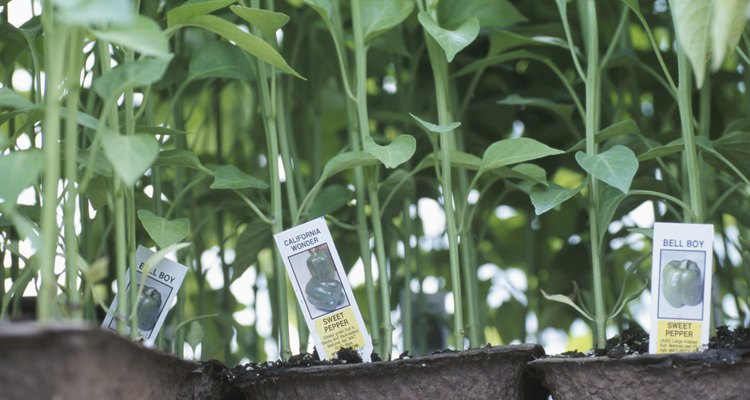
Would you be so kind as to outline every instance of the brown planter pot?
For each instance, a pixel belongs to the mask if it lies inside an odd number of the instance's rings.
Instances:
[[[225,368],[220,363],[200,363],[182,360],[160,352],[152,350],[110,332],[81,325],[49,326],[44,327],[30,323],[0,324],[0,398],[7,400],[52,399],[210,399],[231,398],[231,388],[225,385]]]
[[[750,360],[744,356],[750,355],[749,351],[708,350],[704,352],[630,356],[615,359],[606,357],[584,358],[549,358],[536,360],[528,364],[530,368],[538,370],[543,376],[544,382],[556,400],[601,399],[657,399],[661,400],[708,399],[747,399],[750,392]]]
[[[364,364],[321,366],[269,370],[259,377],[243,381],[239,379],[236,383],[247,399],[288,399],[301,398],[352,399],[522,399],[527,388],[523,385],[525,365],[531,360],[544,354],[542,346],[527,344],[511,346],[501,346],[457,352],[451,352],[416,358]]]

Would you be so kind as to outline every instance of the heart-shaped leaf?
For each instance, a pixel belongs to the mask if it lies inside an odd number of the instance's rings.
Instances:
[[[434,133],[438,134],[451,132],[461,126],[461,122],[454,122],[444,125],[437,125],[426,121],[411,113],[409,114],[423,129],[429,133]]]
[[[414,8],[414,1],[410,0],[364,0],[360,2],[360,9],[364,34],[364,40],[366,44],[370,43],[373,39],[391,29],[401,23],[410,15]]]
[[[113,100],[127,89],[141,86],[145,86],[155,82],[162,77],[169,63],[169,59],[163,58],[150,58],[148,59],[141,59],[125,63],[118,66],[106,74],[96,79],[93,85],[95,92],[101,97],[106,100]]]
[[[371,166],[379,164],[381,161],[369,152],[361,151],[354,151],[352,152],[339,153],[328,161],[325,166],[320,180],[324,180],[342,171],[363,166]]]
[[[691,63],[692,64],[697,86],[701,87],[704,79],[709,49],[709,30],[711,15],[711,9],[712,1],[700,0],[670,0],[671,9],[678,41]]]
[[[416,150],[416,139],[410,135],[403,134],[396,137],[391,143],[386,146],[380,146],[370,137],[365,137],[363,145],[365,150],[377,158],[388,168],[393,168],[407,161],[412,157]]]
[[[248,267],[256,262],[260,251],[265,247],[272,247],[273,239],[271,226],[258,219],[247,224],[245,228],[239,236],[237,240],[236,249],[243,249],[237,252],[237,255],[232,263],[233,277],[238,278]]]
[[[506,27],[528,21],[509,0],[441,0],[438,4],[438,13],[440,24],[449,29],[453,29],[459,26],[466,21],[474,17],[478,18],[481,27]]]
[[[134,8],[130,0],[110,0],[106,1],[88,0],[53,0],[52,2],[56,8],[55,19],[68,24],[87,28],[93,25],[122,24],[126,24],[132,21],[136,15]]]
[[[172,149],[170,150],[165,150],[160,152],[156,161],[154,162],[154,166],[179,166],[198,170],[205,171],[206,169],[196,155],[192,151],[181,149]]]
[[[466,47],[474,41],[478,35],[480,27],[479,20],[475,17],[466,21],[454,30],[448,30],[440,27],[436,21],[431,17],[429,13],[423,11],[418,14],[419,21],[423,27],[444,51],[448,62],[452,61],[457,53]]]
[[[181,241],[190,233],[190,224],[188,218],[181,218],[174,220],[168,220],[158,216],[148,210],[142,209],[137,211],[138,218],[151,238],[159,248],[163,249]]]
[[[585,183],[575,188],[569,189],[553,183],[552,183],[547,186],[537,184],[531,189],[530,198],[535,208],[536,215],[540,215],[552,209],[557,207],[580,192],[586,185]]]
[[[333,185],[322,189],[313,202],[308,213],[309,218],[315,218],[332,213],[344,206],[353,199],[354,193],[348,187],[341,185]]]
[[[245,173],[232,165],[218,166],[214,171],[214,181],[210,186],[211,189],[244,189],[248,188],[257,189],[268,189],[269,185],[260,179]]]
[[[627,193],[638,168],[638,161],[634,153],[627,147],[621,145],[617,145],[604,152],[596,155],[588,155],[582,152],[576,153],[576,160],[581,167],[595,178],[600,180],[618,189],[623,193]]]
[[[634,120],[630,119],[619,121],[603,129],[595,134],[595,143],[599,143],[612,138],[632,134],[640,134],[640,129]],[[585,149],[585,139],[583,139],[570,148],[568,152],[576,151]]]
[[[528,161],[552,155],[561,154],[562,151],[555,149],[533,139],[520,137],[522,138],[517,138],[501,140],[490,145],[485,152],[482,158],[482,163],[478,172],[478,176],[483,174],[493,169]]]
[[[15,151],[0,157],[0,202],[5,210],[9,210],[15,207],[18,196],[23,190],[36,182],[38,177],[42,170],[44,161],[42,152],[34,149],[23,151]]]
[[[602,188],[601,191],[599,206],[597,210],[597,216],[599,231],[599,243],[602,243],[604,236],[607,232],[610,224],[614,216],[617,209],[626,196],[624,193],[613,187],[609,186]]]
[[[104,40],[129,48],[144,55],[169,59],[171,56],[169,52],[168,39],[157,23],[153,20],[147,17],[141,15],[137,15],[134,20],[127,24],[109,25],[103,28],[90,31],[97,39]]]
[[[254,66],[250,63],[248,58],[239,47],[218,40],[210,45],[205,45],[196,50],[192,55],[188,69],[188,80],[193,81],[202,79],[219,78],[223,78],[250,81],[254,76]]]
[[[713,50],[712,63],[712,69],[715,71],[720,68],[726,56],[734,51],[738,44],[744,30],[747,17],[746,8],[749,3],[745,0],[714,0],[711,26],[711,36],[712,42],[711,49]]]
[[[137,181],[152,164],[158,155],[159,149],[159,144],[152,136],[140,134],[129,136],[109,132],[102,135],[102,143],[106,157],[113,166],[114,170],[126,185],[131,186]]]
[[[268,10],[253,8],[238,6],[230,6],[231,11],[252,25],[258,28],[265,37],[269,40],[276,40],[276,31],[286,25],[290,19],[288,15],[278,12]]]

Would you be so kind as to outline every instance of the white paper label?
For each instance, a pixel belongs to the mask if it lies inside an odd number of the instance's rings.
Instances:
[[[155,253],[140,245],[136,252],[136,281],[139,286],[140,292],[137,311],[138,327],[139,334],[148,342],[154,342],[162,326],[169,310],[183,281],[188,269],[182,265],[166,258],[161,260],[155,267],[150,270],[144,281],[141,276],[146,262]],[[117,331],[117,321],[115,317],[118,313],[117,307],[119,292],[115,297],[101,328]],[[126,293],[130,292],[130,270],[128,270],[126,281]],[[126,332],[129,333],[129,323]]]
[[[373,347],[334,243],[324,218],[321,217],[275,235],[275,240],[317,350],[321,359],[329,358],[342,348],[354,348],[365,362],[369,362]]]
[[[652,311],[649,353],[660,353],[691,352],[700,350],[708,344],[709,339],[713,249],[714,225],[703,224],[657,223],[654,226],[651,287],[652,299]]]

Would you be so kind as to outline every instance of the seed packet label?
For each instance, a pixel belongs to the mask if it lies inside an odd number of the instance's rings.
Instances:
[[[714,225],[704,224],[655,223],[653,241],[651,290],[652,296],[652,311],[649,353],[667,353],[699,351],[707,345],[709,340],[711,291]]]
[[[136,312],[139,334],[148,342],[154,342],[166,318],[167,314],[188,271],[187,267],[166,258],[150,269],[147,265],[147,260],[156,253],[140,245],[136,252],[136,283],[139,293]],[[117,331],[118,300],[119,292],[115,297],[101,328]],[[130,270],[128,270],[126,281],[126,293],[130,293]],[[130,333],[129,323],[126,332]]]
[[[352,348],[357,351],[365,362],[369,362],[373,348],[371,339],[368,333],[330,233],[324,218],[321,217],[275,235],[275,240],[289,276],[307,325],[312,335],[315,346],[321,359],[331,358],[336,352],[343,348]]]

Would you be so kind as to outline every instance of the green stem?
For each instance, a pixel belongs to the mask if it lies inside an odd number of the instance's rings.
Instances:
[[[382,345],[381,350],[384,357],[389,360],[392,349],[392,335],[393,327],[390,315],[391,310],[388,278],[383,233],[381,219],[381,212],[377,189],[377,179],[370,179],[368,185],[368,196],[372,212],[371,217],[374,236],[376,256],[378,267],[383,322],[382,327]],[[355,59],[355,73],[356,79],[355,88],[357,118],[360,136],[363,143],[365,138],[370,136],[366,86],[367,72],[367,47],[364,42],[360,6],[360,0],[352,0],[351,5],[352,20],[354,35]]]
[[[127,185],[125,189],[125,207],[127,243],[126,253],[127,255],[127,265],[131,267],[129,268],[130,290],[130,298],[134,299],[132,305],[135,309],[138,297],[137,279],[135,254],[136,250],[136,224],[135,193],[132,185]],[[134,92],[133,88],[128,88],[124,94],[124,99],[125,135],[132,136],[135,134],[134,102]],[[138,338],[139,334],[138,327],[137,313],[132,313],[133,316],[130,322],[130,337],[134,339]],[[134,51],[130,49],[125,51],[125,63],[133,62],[134,58]]]
[[[596,15],[596,0],[586,0],[586,14],[588,15],[586,27],[587,74],[586,79],[586,154],[591,155],[597,155],[597,146],[595,140],[595,135],[599,128],[600,90],[601,78],[599,64],[599,53],[598,28]],[[598,210],[599,206],[599,192],[598,181],[590,176],[588,188],[589,194],[589,206],[588,210],[591,248],[593,289],[594,295],[594,314],[595,348],[604,348],[606,340],[606,315],[603,288],[601,257],[601,245],[599,241]]]
[[[441,154],[441,165],[440,169],[443,201],[449,246],[449,253],[451,280],[453,286],[454,308],[454,336],[456,349],[464,350],[463,305],[461,283],[461,273],[459,260],[458,235],[453,199],[451,160],[451,153],[453,149],[452,132],[446,132],[439,135],[439,150]],[[437,106],[438,121],[439,125],[447,125],[452,122],[452,118],[448,103],[449,99],[448,84],[448,64],[443,52],[429,35],[424,32],[430,63],[433,69],[433,73]]]
[[[42,281],[38,296],[37,311],[37,317],[39,321],[46,322],[53,318],[54,312],[55,296],[57,292],[57,285],[54,266],[59,228],[56,220],[57,198],[57,191],[60,178],[60,106],[61,85],[64,72],[63,53],[65,38],[64,29],[60,29],[55,25],[52,5],[46,1],[42,18],[44,32],[49,45],[45,47],[46,59],[48,60],[45,85],[45,117],[43,123],[43,140],[42,144],[44,157],[43,203],[41,219],[41,247],[39,251],[39,257]]]
[[[681,46],[677,45],[678,69],[678,105],[680,117],[681,133],[684,143],[684,160],[686,167],[690,205],[696,218],[695,222],[700,223],[704,221],[702,189],[700,182],[701,174],[698,156],[695,141],[695,136],[692,115],[692,82],[691,71],[688,59]]]
[[[279,137],[276,121],[276,110],[274,96],[276,92],[276,77],[274,73],[269,78],[266,65],[260,59],[257,64],[259,73],[262,104],[265,119],[266,135],[268,150],[268,162],[271,186],[272,222],[272,230],[275,235],[283,230],[282,221],[283,212],[282,208],[281,185],[278,166],[279,152]],[[292,354],[290,349],[287,302],[286,275],[278,250],[274,248],[274,276],[276,281],[279,322],[280,357],[286,359]]]
[[[67,86],[68,94],[66,101],[67,113],[66,118],[65,155],[64,166],[67,183],[67,196],[65,201],[63,219],[64,223],[65,241],[66,276],[66,286],[69,312],[72,319],[81,319],[83,316],[80,293],[77,287],[78,270],[77,266],[78,252],[78,246],[75,228],[75,209],[77,201],[77,190],[74,185],[77,181],[78,129],[76,118],[79,103],[80,89],[79,80],[82,57],[80,31],[76,29],[71,31],[68,52]]]
[[[411,246],[411,237],[413,233],[413,223],[410,212],[410,203],[408,199],[404,199],[402,213],[403,242],[404,246],[404,297],[402,306],[403,344],[404,351],[413,351],[413,303],[411,287],[412,273],[412,268],[415,250]]]

